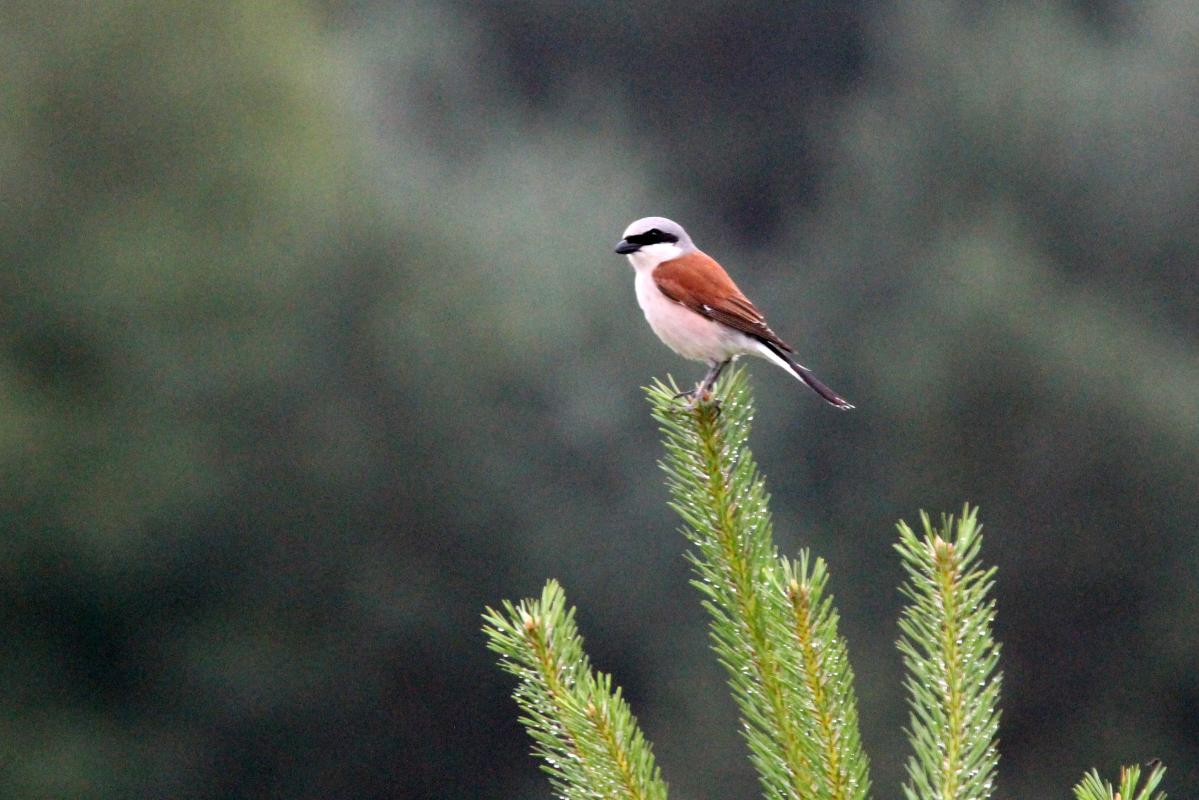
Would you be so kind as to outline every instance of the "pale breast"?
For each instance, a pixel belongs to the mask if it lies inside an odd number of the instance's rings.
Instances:
[[[685,358],[700,361],[723,361],[734,356],[748,352],[751,344],[747,337],[734,330],[708,319],[663,295],[655,283],[649,270],[637,270],[635,284],[637,299],[649,325],[661,340],[674,351]]]

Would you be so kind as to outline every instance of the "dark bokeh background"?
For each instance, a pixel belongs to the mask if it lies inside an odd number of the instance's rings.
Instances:
[[[978,502],[987,527],[986,558],[997,565],[1004,680],[1000,798],[1061,798],[1085,768],[1162,757],[1173,797],[1199,794],[1199,48],[1199,4],[1188,2],[639,3],[147,2],[7,3],[0,15],[0,522],[0,794],[6,797],[540,798],[549,796],[478,628],[483,604],[533,593],[552,575],[565,583],[596,663],[623,683],[678,798],[754,797],[757,793],[655,466],[659,444],[639,387],[656,375],[698,376],[653,339],[633,301],[631,270],[610,248],[630,219],[657,212],[679,220],[730,269],[807,362],[860,409],[838,415],[766,363],[751,366],[761,407],[752,441],[773,492],[777,539],[789,553],[805,545],[828,559],[859,683],[863,730],[879,798],[897,796],[905,757],[893,521]]]

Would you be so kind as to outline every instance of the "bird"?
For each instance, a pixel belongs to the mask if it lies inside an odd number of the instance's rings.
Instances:
[[[694,390],[679,394],[690,398],[689,409],[707,397],[723,369],[740,355],[758,356],[788,371],[836,409],[849,410],[855,407],[826,385],[795,359],[795,350],[772,331],[761,311],[745,296],[718,262],[697,248],[681,225],[665,217],[651,216],[631,222],[614,248],[617,254],[625,255],[635,271],[635,295],[650,327],[663,343],[683,358],[707,363],[708,371]]]

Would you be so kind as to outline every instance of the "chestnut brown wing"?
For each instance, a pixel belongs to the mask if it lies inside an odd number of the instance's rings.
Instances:
[[[706,317],[788,352],[793,352],[792,348],[780,339],[769,327],[763,315],[741,291],[716,261],[700,251],[693,251],[678,258],[658,264],[653,273],[654,281],[661,292],[669,298]]]

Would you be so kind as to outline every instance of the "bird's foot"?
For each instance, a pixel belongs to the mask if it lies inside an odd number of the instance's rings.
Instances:
[[[691,390],[680,392],[673,397],[676,399],[686,398],[687,400],[683,407],[686,411],[690,412],[695,411],[700,405],[708,405],[713,406],[717,414],[719,414],[721,404],[719,400],[715,397],[710,388],[701,383]]]

